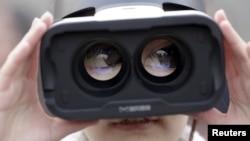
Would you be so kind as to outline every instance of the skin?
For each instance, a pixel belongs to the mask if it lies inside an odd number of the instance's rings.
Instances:
[[[42,36],[53,21],[53,16],[49,13],[45,13],[40,19],[36,18],[33,22],[29,31],[18,44],[9,54],[6,59],[6,60],[2,65],[0,71],[0,126],[0,140],[12,141],[19,140],[26,140],[47,141],[58,140],[62,138],[66,135],[82,128],[94,122],[90,121],[80,122],[73,122],[65,121],[61,119],[48,117],[41,108],[40,103],[38,98],[37,83],[38,61],[38,57],[39,43]],[[33,129],[29,132],[25,132],[30,129]],[[5,58],[1,58],[1,60],[5,60]],[[6,47],[1,46],[1,48],[5,48]]]
[[[104,137],[111,140],[114,136],[110,131],[113,131],[113,129],[102,131],[101,130],[105,129],[107,121],[99,121],[98,125],[96,121],[71,122],[56,118],[49,117],[45,114],[40,105],[37,88],[38,57],[39,43],[43,34],[47,31],[53,20],[52,14],[46,13],[42,17],[34,19],[30,29],[20,42],[10,52],[6,58],[1,56],[0,57],[1,62],[0,75],[0,140],[11,141],[19,140],[50,141],[59,140],[69,134],[87,127],[87,126],[94,127],[94,123],[99,128],[101,133],[96,136],[102,138]],[[201,113],[190,115],[209,124],[250,124],[250,72],[250,43],[246,43],[236,32],[228,21],[224,12],[221,10],[215,13],[215,20],[223,32],[225,45],[226,65],[226,73],[230,94],[230,105],[228,113],[224,114],[215,109],[214,109]],[[176,118],[175,124],[167,124],[175,118],[167,117],[162,119],[163,123],[153,127],[159,131],[163,129],[159,135],[150,134],[146,131],[141,134],[137,133],[136,131],[128,133],[116,131],[115,132],[122,136],[119,139],[127,137],[132,141],[137,139],[144,141],[156,135],[158,139],[167,138],[169,130],[174,130],[172,134],[181,134],[181,130],[178,131],[173,129],[177,124],[181,127],[187,123],[183,122],[181,123]],[[1,44],[0,48],[13,48],[12,46],[4,45]],[[90,139],[94,138],[94,135],[92,135],[86,131]]]
[[[214,108],[206,112],[200,113],[193,115],[194,117],[204,121],[209,124],[250,124],[250,92],[249,94],[250,86],[250,42],[246,43],[234,29],[228,20],[223,10],[219,10],[215,15],[215,20],[219,26],[224,36],[224,44],[226,65],[226,76],[229,89],[230,97],[230,103],[228,111],[226,114],[221,113],[221,112]]]
[[[118,141],[116,140],[123,141],[176,141],[180,138],[187,123],[188,117],[189,116],[181,115],[175,115],[173,116],[169,116],[157,117],[158,121],[157,122],[152,124],[145,128],[135,127],[137,128],[129,128],[128,130],[113,126],[112,123],[120,122],[123,120],[100,120],[98,124],[88,127],[84,130],[84,132],[89,139],[91,141]]]

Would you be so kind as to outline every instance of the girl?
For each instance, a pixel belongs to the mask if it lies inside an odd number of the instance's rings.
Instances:
[[[41,108],[37,93],[38,91],[37,83],[39,44],[42,37],[52,23],[54,17],[47,12],[39,18],[35,18],[30,29],[13,50],[8,50],[4,53],[7,57],[0,55],[0,114],[0,140],[13,141],[17,140],[28,141],[55,141],[63,139],[66,136],[77,131],[84,129],[84,130],[76,133],[76,137],[83,137],[83,132],[90,141],[169,141],[174,141],[181,140],[184,134],[184,138],[188,139],[189,135],[185,136],[185,133],[193,133],[193,130],[185,128],[188,122],[188,115],[178,115],[158,117],[149,117],[133,119],[119,119],[109,120],[91,121],[75,122],[67,121],[57,118],[48,117]],[[215,13],[215,20],[223,32],[225,45],[226,65],[226,73],[229,86],[230,96],[230,104],[228,112],[224,114],[214,108],[205,112],[189,115],[193,118],[203,121],[207,124],[250,124],[250,72],[250,43],[245,43],[233,28],[227,18],[224,12],[221,10]],[[8,41],[1,39],[1,54],[4,49],[8,49],[12,48],[12,44],[8,44]]]

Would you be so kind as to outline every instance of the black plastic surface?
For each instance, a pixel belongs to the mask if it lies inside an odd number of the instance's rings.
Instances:
[[[42,41],[40,58],[43,89],[46,105],[49,110],[53,115],[70,120],[82,120],[106,118],[115,118],[134,117],[189,113],[204,111],[214,107],[222,95],[226,88],[222,35],[216,24],[210,19],[204,16],[196,15],[182,16],[127,20],[98,22],[97,21],[81,22],[66,24],[58,24],[52,27],[45,35]],[[86,77],[81,76],[77,66],[77,58],[87,43],[99,39],[106,39],[114,41],[121,48],[126,65],[124,69],[124,73],[118,76],[120,81],[105,88],[91,85]],[[165,81],[158,83],[158,81],[150,80],[147,76],[143,74],[140,68],[140,51],[144,46],[145,42],[155,37],[170,38],[177,42],[182,58],[182,68],[177,77],[170,81]]]

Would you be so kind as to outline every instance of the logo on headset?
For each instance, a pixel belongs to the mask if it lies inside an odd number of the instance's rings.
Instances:
[[[120,113],[124,113],[139,112],[144,112],[151,111],[152,107],[151,109],[151,105],[135,105],[131,106],[119,106],[119,108],[118,109]]]

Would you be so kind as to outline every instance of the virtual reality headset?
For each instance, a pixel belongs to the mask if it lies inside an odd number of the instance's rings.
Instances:
[[[206,13],[202,0],[108,0],[104,1],[98,0],[57,0],[55,14],[56,20],[43,37],[40,50],[40,66],[41,92],[39,93],[41,102],[48,114],[54,116],[69,120],[85,120],[119,118],[130,118],[179,114],[186,114],[205,111],[215,106],[227,87],[225,75],[224,61],[223,38],[220,30],[217,25]]]

